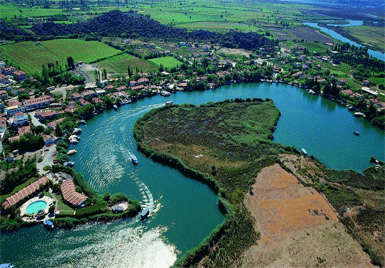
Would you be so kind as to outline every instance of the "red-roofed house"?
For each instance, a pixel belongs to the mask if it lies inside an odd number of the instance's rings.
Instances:
[[[35,113],[35,117],[39,119],[42,123],[43,122],[48,119],[52,119],[58,115],[58,112],[54,110],[48,110],[44,111],[38,111]]]
[[[25,127],[20,127],[18,130],[18,135],[21,136],[28,133],[31,133],[31,129],[30,126],[23,126]]]
[[[37,180],[31,184],[25,187],[11,196],[7,198],[5,202],[1,205],[6,209],[11,206],[16,205],[22,201],[24,201],[28,199],[38,190],[40,185],[44,185],[50,180],[46,177],[42,177]]]
[[[42,96],[37,98],[25,100],[23,102],[26,111],[30,111],[42,108],[44,108],[48,107],[51,101],[52,97],[45,95]]]
[[[12,72],[14,73],[12,74],[15,79],[19,81],[27,80],[26,79],[26,73],[23,71],[14,71],[16,72]]]
[[[84,204],[88,197],[80,193],[76,192],[76,189],[72,179],[66,179],[61,185],[61,189],[63,197],[63,198],[66,202],[75,207],[77,206],[81,206]]]

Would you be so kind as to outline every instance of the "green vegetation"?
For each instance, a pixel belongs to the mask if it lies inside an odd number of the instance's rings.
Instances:
[[[343,30],[347,32],[350,36],[348,37],[352,37],[357,41],[362,44],[367,45],[369,44],[370,48],[384,52],[385,52],[384,43],[385,34],[384,31],[383,27],[361,26],[357,26],[355,27],[344,27]]]
[[[163,57],[159,58],[156,58],[147,60],[159,66],[162,66],[167,69],[175,68],[181,65],[183,63],[172,57]]]
[[[36,43],[31,41],[6,45],[1,47],[2,53],[2,57],[20,68],[30,74],[40,71],[42,66],[51,63],[59,62],[60,65],[64,67],[67,63],[67,57],[73,57],[74,61],[82,61],[86,63],[94,62],[106,58],[119,54],[122,52],[96,41],[87,41],[76,39],[55,39],[57,40],[41,41],[39,46]]]
[[[180,106],[175,105],[167,106],[151,111],[136,121],[134,128],[134,135],[138,143],[138,147],[147,155],[151,156],[154,160],[169,164],[181,170],[184,174],[207,183],[224,200],[220,203],[229,203],[226,207],[228,212],[225,222],[212,232],[210,236],[195,249],[185,254],[174,266],[183,267],[196,265],[203,257],[207,256],[211,267],[230,267],[245,249],[255,243],[259,235],[255,232],[251,215],[243,208],[242,203],[245,192],[249,190],[259,170],[263,167],[278,161],[276,154],[293,151],[290,148],[271,142],[273,132],[280,114],[271,100],[253,99],[242,100],[236,99],[215,103],[210,103],[199,106],[185,104]]]
[[[1,194],[6,195],[14,191],[15,186],[17,186],[24,183],[33,177],[38,177],[36,165],[36,158],[32,158],[23,163],[15,170],[6,173],[5,177],[0,183]]]
[[[141,70],[139,71],[150,73],[150,72],[159,69],[156,65],[149,61],[138,58],[128,54],[122,54],[94,63],[100,68],[109,70],[109,71],[117,74],[121,74],[128,75],[128,68],[131,68],[133,70]]]

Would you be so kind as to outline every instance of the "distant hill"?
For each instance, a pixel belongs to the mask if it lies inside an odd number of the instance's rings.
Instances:
[[[132,38],[136,37],[157,38],[172,41],[212,41],[226,47],[235,47],[247,49],[256,49],[262,47],[270,47],[276,45],[273,41],[268,39],[263,36],[253,32],[249,33],[235,32],[234,31],[223,34],[200,30],[189,32],[185,30],[164,25],[146,16],[140,15],[133,13],[125,13],[115,10],[103,14],[100,16],[87,21],[74,24],[58,24],[51,22],[36,24],[31,29],[34,33],[40,36],[64,36],[73,35],[84,36],[88,35],[109,36],[123,36]]]

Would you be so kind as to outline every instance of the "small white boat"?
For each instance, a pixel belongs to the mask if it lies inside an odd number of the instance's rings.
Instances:
[[[364,113],[360,112],[356,112],[355,111],[354,116],[360,117],[358,116],[366,117]]]
[[[357,136],[361,135],[360,134],[358,131],[354,131],[353,134]]]
[[[113,108],[116,110],[118,110],[118,106],[115,104],[114,103]]]
[[[308,155],[307,151],[303,148],[302,147],[301,151],[303,155],[307,156]]]
[[[75,135],[82,133],[82,130],[79,128],[75,128],[72,134],[76,134]]]
[[[78,142],[78,140],[76,139],[70,139],[69,142],[71,144],[77,144]]]
[[[173,101],[168,101],[167,100],[166,105],[172,105],[173,103]]]
[[[78,152],[74,149],[70,150],[67,152],[67,155],[72,155],[77,153]]]
[[[132,163],[134,164],[138,164],[138,162],[137,158],[133,155],[132,154],[131,159]]]

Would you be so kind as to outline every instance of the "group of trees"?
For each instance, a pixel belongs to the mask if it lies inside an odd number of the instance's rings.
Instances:
[[[21,184],[29,179],[33,177],[38,177],[36,165],[36,158],[32,158],[27,160],[23,163],[22,161],[19,166],[11,172],[6,173],[5,177],[4,179],[0,181],[0,184],[1,194],[4,195],[11,193],[12,191],[16,186]]]
[[[262,47],[272,47],[276,45],[275,42],[257,33],[253,32],[246,33],[234,31],[228,32],[224,34],[201,30],[189,32],[185,30],[164,25],[148,17],[135,14],[129,14],[116,10],[102,14],[100,16],[83,23],[67,24],[56,24],[52,22],[42,23],[34,25],[31,29],[34,33],[40,36],[66,36],[74,34],[78,36],[119,36],[153,38],[158,38],[171,41],[176,40],[204,41],[218,43],[226,47],[234,47],[248,49],[254,49]]]

